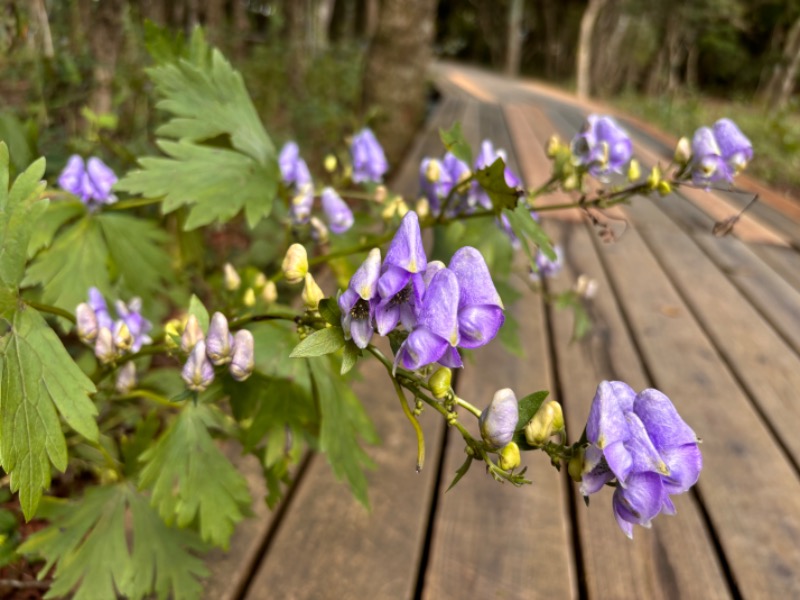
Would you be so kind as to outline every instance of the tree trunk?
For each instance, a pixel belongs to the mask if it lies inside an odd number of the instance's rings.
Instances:
[[[38,36],[41,42],[41,48],[43,56],[48,59],[54,58],[54,49],[47,11],[43,0],[33,0],[33,7],[37,24]]]
[[[520,67],[522,36],[521,28],[524,10],[524,0],[511,0],[509,4],[508,19],[507,44],[506,61],[505,70],[507,75],[514,76],[519,75]]]
[[[424,114],[426,83],[426,70],[432,54],[432,44],[434,39],[437,0],[384,0],[382,4],[379,25],[368,55],[364,75],[364,106],[367,110],[374,105],[380,109],[383,119],[376,123],[374,129],[382,144],[390,162],[398,162],[415,132]]]
[[[233,0],[233,28],[235,43],[234,47],[235,53],[239,58],[244,57],[247,47],[247,43],[250,32],[250,22],[248,14],[248,4],[247,0]]]
[[[699,79],[698,77],[699,49],[695,39],[690,42],[687,55],[686,62],[685,78],[687,87],[693,90],[698,88]]]
[[[593,29],[599,13],[601,9],[607,0],[589,0],[588,6],[583,14],[580,25],[580,31],[577,55],[577,94],[579,98],[588,98],[591,92],[590,87],[591,65],[592,37]]]
[[[783,53],[782,67],[778,85],[775,86],[769,101],[769,108],[773,110],[781,110],[785,108],[794,90],[797,74],[800,67],[800,17],[794,23],[789,33]]]
[[[286,5],[286,23],[287,61],[289,84],[294,94],[299,96],[304,90],[306,73],[308,66],[308,56],[306,38],[307,4],[305,0],[290,0]]]
[[[113,107],[113,79],[121,41],[123,0],[103,0],[94,7],[92,18],[92,25],[88,28],[90,45],[94,59],[94,67],[93,71],[94,85],[89,103],[91,110],[98,114],[106,114],[111,112]]]
[[[218,46],[225,38],[224,32],[225,16],[225,4],[224,0],[205,0],[203,4],[205,8],[204,21],[206,29],[209,35],[209,39]]]
[[[324,52],[329,47],[330,39],[330,28],[335,6],[335,0],[315,0],[313,25],[313,48],[315,53]]]
[[[380,0],[366,0],[365,11],[365,36],[367,41],[371,41],[376,34],[379,26],[380,10]]]

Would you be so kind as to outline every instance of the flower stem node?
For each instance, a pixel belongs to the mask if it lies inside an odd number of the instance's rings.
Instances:
[[[585,459],[584,461],[585,449],[580,447],[570,459],[569,461],[567,470],[569,475],[575,483],[581,482],[583,474]]]
[[[451,392],[452,372],[450,368],[442,367],[433,373],[429,379],[428,383],[435,398],[440,400],[446,398]]]
[[[225,263],[223,267],[224,281],[225,288],[229,291],[233,291],[238,290],[242,283],[241,278],[235,268],[229,263]]]
[[[305,276],[305,284],[302,293],[302,298],[305,305],[309,310],[317,310],[321,300],[325,298],[324,293],[316,282],[311,273],[307,273]]]
[[[526,441],[532,446],[538,447],[543,445],[553,434],[555,430],[554,424],[556,420],[557,410],[553,407],[554,402],[549,402],[542,405],[537,411],[524,429]],[[563,416],[561,416],[561,422],[563,427]],[[560,405],[558,411],[560,413]]]
[[[512,440],[519,416],[519,410],[517,398],[511,389],[507,388],[497,391],[489,405],[480,416],[479,423],[482,439],[493,449],[503,448]]]
[[[181,338],[181,349],[189,354],[198,342],[204,340],[205,336],[197,318],[195,315],[189,315]]]
[[[282,271],[288,283],[293,284],[299,283],[304,280],[305,276],[308,271],[308,257],[305,247],[300,244],[296,243],[291,245],[287,251],[282,264]]]
[[[511,471],[520,465],[521,461],[520,450],[517,444],[512,441],[505,446],[499,453],[499,463],[500,468],[506,471]]]

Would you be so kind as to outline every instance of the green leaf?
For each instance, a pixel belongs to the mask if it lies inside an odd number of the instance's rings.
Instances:
[[[249,511],[251,500],[246,481],[215,444],[207,428],[213,422],[213,416],[207,406],[188,403],[176,420],[155,445],[141,456],[141,460],[146,463],[140,475],[140,487],[152,489],[152,502],[166,522],[176,521],[179,527],[189,526],[197,517],[201,538],[226,549],[235,526]]]
[[[203,331],[207,331],[209,327],[210,319],[208,311],[202,302],[197,296],[193,294],[190,299],[188,311],[188,315],[194,315],[197,319],[200,326]]]
[[[341,311],[338,305],[337,299],[333,298],[325,298],[319,302],[319,308],[320,316],[328,323],[335,326],[340,326],[341,322]]]
[[[361,349],[350,339],[344,347],[343,356],[340,374],[344,375],[350,371],[355,365],[362,353]]]
[[[19,549],[21,554],[42,556],[46,562],[39,574],[41,580],[55,564],[54,581],[46,597],[71,597],[75,600],[92,600],[98,598],[115,598],[121,594],[133,600],[140,600],[155,593],[160,600],[169,597],[185,599],[200,597],[202,587],[196,578],[208,575],[201,560],[192,554],[205,549],[193,532],[171,529],[164,524],[144,499],[127,482],[116,486],[90,488],[79,502],[51,501],[47,515],[52,522],[48,527],[32,535]],[[132,530],[132,551],[128,546],[128,522]]]
[[[476,179],[480,185],[489,196],[496,211],[503,209],[513,209],[517,204],[520,195],[520,191],[511,187],[506,183],[505,176],[505,164],[502,158],[498,158],[489,166],[478,170],[475,174]]]
[[[521,450],[530,450],[534,448],[528,444],[524,434],[524,428],[533,417],[549,395],[549,391],[543,390],[528,395],[519,400],[519,418],[515,429],[515,433],[512,441],[516,442]]]
[[[86,207],[79,201],[63,201],[59,202],[50,203],[47,209],[39,220],[35,229],[32,234],[28,248],[28,259],[32,258],[41,250],[49,246],[60,228],[67,223],[81,216],[86,214]]]
[[[553,248],[551,241],[540,225],[535,220],[532,216],[529,209],[524,206],[519,206],[513,210],[504,209],[503,212],[508,219],[514,233],[522,240],[529,240],[534,244],[549,258],[555,261],[557,257]],[[532,265],[535,259],[527,243],[523,242],[523,246]]]
[[[140,158],[141,170],[130,171],[116,186],[117,190],[152,198],[164,197],[162,208],[165,214],[184,206],[190,206],[189,215],[184,226],[185,231],[209,224],[216,220],[222,223],[230,220],[244,208],[249,227],[254,227],[260,219],[270,214],[279,179],[279,171],[276,159],[262,165],[252,157],[236,151],[193,144],[187,141],[173,142],[162,140],[157,143],[169,158],[157,157]]]
[[[568,308],[573,310],[573,328],[572,339],[576,341],[581,339],[592,329],[592,321],[583,303],[581,296],[573,290],[569,290],[556,296],[553,302],[558,309],[563,309]]]
[[[291,358],[313,357],[320,356],[334,352],[345,345],[344,333],[341,327],[327,327],[313,333],[300,342],[292,351],[290,355]]]
[[[456,121],[448,131],[443,128],[439,129],[440,138],[446,149],[462,161],[468,165],[472,165],[472,156],[471,147],[465,139],[462,132],[460,123]]]
[[[50,485],[50,465],[63,472],[67,465],[67,449],[56,409],[73,429],[91,441],[98,441],[98,430],[95,420],[96,408],[88,396],[96,391],[93,384],[73,361],[58,338],[38,312],[25,306],[13,314],[9,331],[0,341],[0,392],[0,434],[0,461],[4,470],[11,474],[11,491],[19,491],[20,501],[26,519],[30,519],[34,514],[44,489]]]
[[[466,460],[462,465],[456,472],[456,474],[453,480],[446,490],[448,492],[459,482],[468,471],[472,464],[473,460],[474,460],[472,456],[467,456]]]
[[[357,397],[353,394],[346,382],[336,375],[331,373],[324,361],[316,361],[311,372],[314,385],[314,394],[321,411],[320,446],[327,458],[337,478],[347,480],[354,495],[359,502],[368,508],[367,481],[363,469],[374,465],[360,445],[359,436],[370,442],[377,440],[377,435]]]

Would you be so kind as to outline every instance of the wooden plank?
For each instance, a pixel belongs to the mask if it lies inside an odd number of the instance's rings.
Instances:
[[[610,505],[611,493],[603,493],[592,498],[591,506],[587,509],[580,503],[575,508],[583,561],[580,566],[588,598],[668,598],[685,597],[724,598],[729,596],[726,582],[695,498],[688,496],[678,498],[678,516],[673,519],[657,519],[651,531],[638,531],[632,543],[622,535],[613,519]],[[648,379],[590,238],[591,233],[573,218],[554,218],[547,212],[543,221],[552,238],[564,248],[565,271],[548,285],[557,294],[568,289],[580,274],[584,274],[597,281],[599,291],[595,300],[585,303],[593,324],[592,332],[579,342],[572,342],[572,316],[567,312],[550,310],[561,395],[571,439],[581,434],[597,384],[604,379],[625,381],[638,390],[648,386]],[[548,168],[540,142],[553,133],[542,113],[530,107],[507,106],[506,115],[523,172],[536,182],[547,180]]]
[[[530,598],[533,592],[538,597],[570,598],[577,594],[565,481],[551,466],[547,457],[539,453],[526,453],[523,463],[529,466],[527,476],[535,482],[532,488],[518,489],[497,484],[478,464],[452,491],[445,493],[455,471],[464,461],[464,442],[456,431],[450,431],[445,458],[440,500],[432,538],[430,567],[426,575],[423,598]],[[541,389],[552,389],[547,333],[541,297],[527,290],[523,298],[508,308],[518,320],[526,358],[513,357],[498,346],[498,342],[474,352],[459,377],[457,387],[458,394],[479,407],[485,406],[499,388],[511,387],[519,397]],[[508,151],[511,168],[518,168],[499,107],[480,104],[474,121],[464,121],[468,141],[476,147],[476,132]],[[477,436],[477,428],[471,417],[465,415],[464,420]],[[496,226],[487,220],[486,227]]]

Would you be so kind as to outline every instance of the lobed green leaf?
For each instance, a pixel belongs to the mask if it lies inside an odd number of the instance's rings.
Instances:
[[[505,177],[505,164],[502,158],[497,158],[494,163],[482,169],[477,170],[475,174],[476,179],[479,184],[489,196],[495,211],[499,211],[502,209],[512,209],[516,207],[521,192],[515,188],[511,188],[506,182]]]
[[[345,346],[344,332],[341,327],[327,327],[313,333],[300,342],[292,351],[290,355],[291,358],[313,357],[326,355],[332,353]]]
[[[449,130],[442,128],[439,129],[440,138],[446,149],[459,159],[469,166],[472,166],[472,153],[470,145],[465,139],[459,122],[455,122]]]

